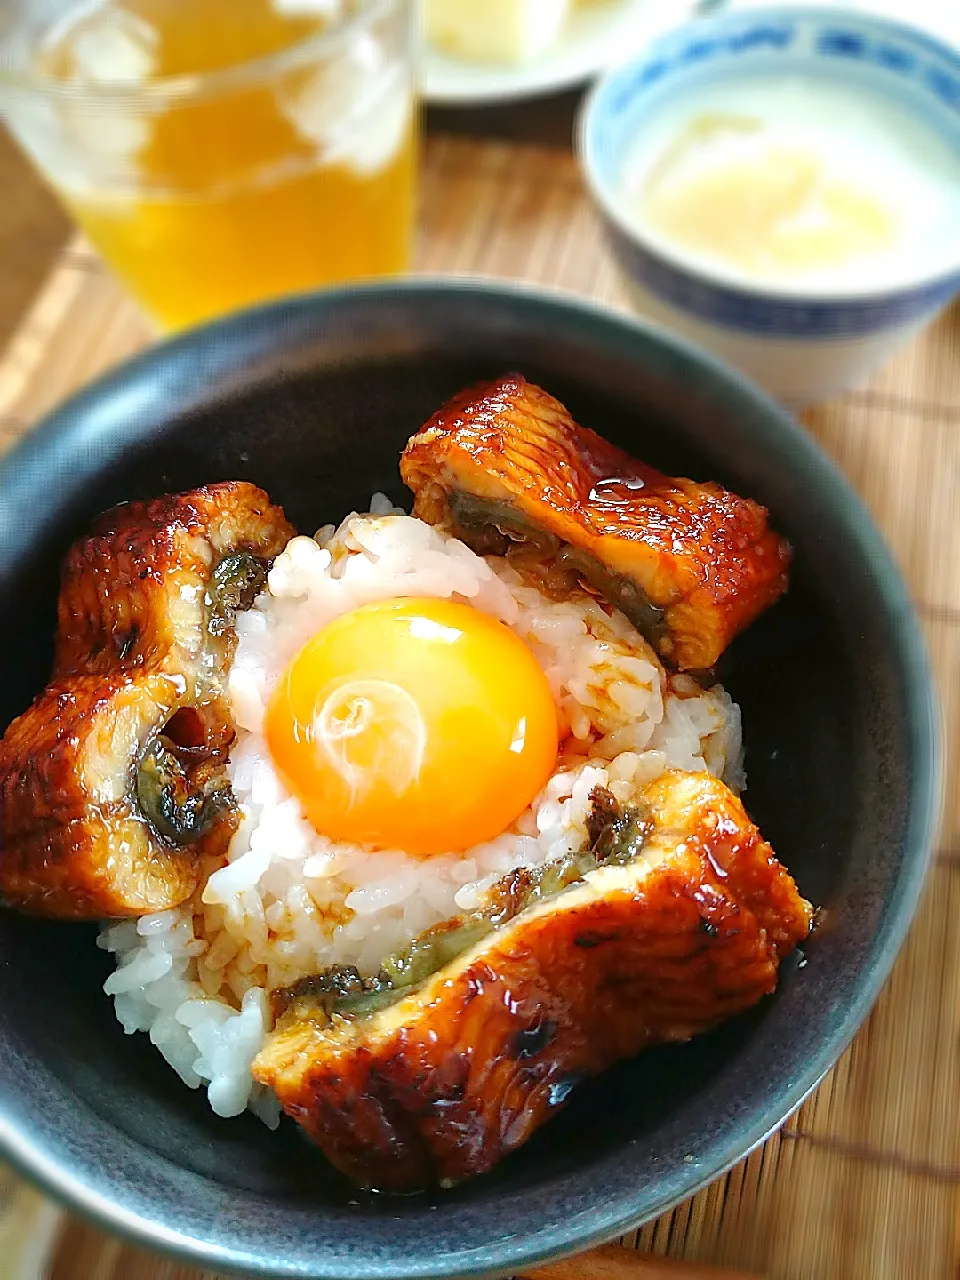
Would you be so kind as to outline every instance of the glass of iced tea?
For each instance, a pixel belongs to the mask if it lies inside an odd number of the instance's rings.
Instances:
[[[408,268],[412,234],[417,132],[414,0],[11,0],[0,2],[0,110],[17,139],[46,176],[93,243],[161,329],[178,329],[251,303],[323,285],[400,272]]]

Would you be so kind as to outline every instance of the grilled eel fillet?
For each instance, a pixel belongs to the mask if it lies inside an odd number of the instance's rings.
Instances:
[[[224,766],[233,735],[223,684],[235,641],[234,620],[237,609],[248,607],[264,580],[268,563],[295,533],[280,509],[252,484],[229,482],[117,508],[101,517],[90,532],[70,549],[63,567],[54,673],[50,684],[0,739],[0,894],[7,904],[35,914],[78,919],[132,916],[177,906],[194,892],[201,853],[216,853],[227,841],[235,823]]]
[[[456,1181],[487,1171],[554,1113],[578,1081],[656,1042],[682,1041],[751,1006],[775,988],[779,960],[809,933],[813,912],[731,791],[711,775],[670,772],[642,794],[653,826],[639,857],[623,866],[603,866],[551,899],[533,904],[426,980],[422,986],[381,1011],[354,1017],[332,1014],[305,983],[301,998],[293,997],[252,1068],[256,1080],[275,1089],[286,1111],[303,1126],[335,1166],[359,1184],[400,1191]]]
[[[401,477],[415,495],[414,515],[458,535],[481,554],[503,554],[511,540],[532,541],[622,609],[665,659],[680,669],[710,669],[733,638],[786,590],[790,546],[767,526],[767,510],[714,484],[670,478],[635,460],[593,432],[576,424],[562,403],[516,374],[454,396],[409,442],[401,460]]]
[[[272,504],[264,491],[246,482],[224,482],[184,493],[122,505],[100,516],[88,535],[74,544],[64,561],[58,607],[58,629],[54,676],[148,668],[184,678],[196,690],[217,682],[229,663],[235,638],[230,622],[231,600],[222,598],[224,586],[243,589],[243,582],[222,583],[231,569],[250,574],[249,588],[261,587],[266,575],[253,562],[267,563],[280,552],[295,532],[280,508]]]

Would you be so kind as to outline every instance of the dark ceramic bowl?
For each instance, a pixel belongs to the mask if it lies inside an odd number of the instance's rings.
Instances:
[[[112,503],[226,478],[249,478],[264,486],[308,532],[358,506],[378,487],[403,500],[396,464],[405,439],[454,391],[480,378],[518,369],[564,400],[577,418],[664,470],[722,481],[766,504],[797,552],[789,595],[730,647],[720,674],[744,712],[750,810],[825,919],[802,958],[784,967],[778,993],[748,1015],[686,1045],[649,1051],[580,1089],[569,1108],[492,1174],[450,1193],[398,1198],[356,1196],[289,1124],[273,1135],[250,1116],[222,1122],[165,1065],[144,1035],[125,1037],[100,987],[110,968],[90,929],[0,915],[0,1147],[27,1175],[105,1225],[206,1267],[335,1280],[462,1276],[505,1272],[601,1241],[660,1214],[729,1167],[779,1125],[831,1066],[869,1010],[898,950],[918,899],[934,824],[937,788],[934,704],[921,639],[901,581],[859,501],[808,437],[770,401],[715,363],[665,335],[574,302],[490,286],[414,282],[313,296],[244,314],[153,349],[64,405],[0,467],[0,725],[22,710],[47,679],[59,558],[95,513]]]

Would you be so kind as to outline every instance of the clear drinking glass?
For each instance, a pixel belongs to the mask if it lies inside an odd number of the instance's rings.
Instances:
[[[400,272],[408,268],[412,234],[417,143],[414,0],[3,0],[0,4],[0,113],[87,235],[159,326],[173,330],[257,301],[331,283]]]

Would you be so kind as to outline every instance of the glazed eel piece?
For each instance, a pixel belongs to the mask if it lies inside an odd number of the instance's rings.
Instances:
[[[517,374],[455,395],[409,442],[401,461],[401,477],[415,495],[414,515],[456,534],[481,554],[504,554],[513,543],[530,543],[574,580],[582,580],[623,611],[668,662],[681,669],[709,669],[732,639],[786,590],[790,546],[768,527],[766,509],[715,484],[668,477],[636,460],[591,431],[578,425],[561,403]]]
[[[779,962],[809,931],[813,912],[733,794],[712,775],[670,772],[648,787],[628,813],[606,792],[594,793],[588,850],[534,872],[514,872],[491,891],[488,907],[429,931],[369,980],[349,970],[330,970],[278,994],[278,1024],[252,1067],[256,1080],[275,1089],[283,1105],[342,1172],[361,1185],[398,1191],[457,1182],[487,1170],[520,1145],[566,1101],[577,1082],[656,1042],[682,1041],[753,1005],[775,987]]]
[[[229,482],[120,507],[105,514],[69,551],[62,570],[55,666],[50,684],[0,739],[0,895],[5,903],[33,914],[78,919],[132,916],[176,906],[194,892],[201,854],[220,852],[234,828],[234,812],[224,764],[234,735],[223,686],[235,643],[236,610],[248,607],[264,584],[269,563],[295,533],[281,512],[258,487],[242,482]]]

